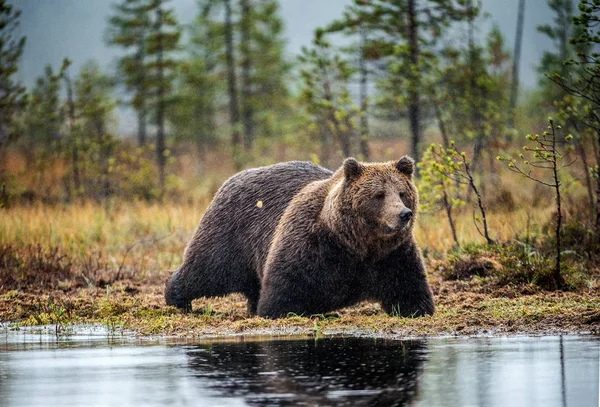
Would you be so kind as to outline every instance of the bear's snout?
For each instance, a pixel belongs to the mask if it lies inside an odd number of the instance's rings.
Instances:
[[[413,214],[411,210],[407,208],[403,208],[405,209],[402,209],[399,215],[402,222],[403,223],[408,223],[411,219]]]

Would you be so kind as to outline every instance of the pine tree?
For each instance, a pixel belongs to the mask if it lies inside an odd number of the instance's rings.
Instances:
[[[25,88],[18,82],[14,78],[26,41],[26,37],[14,38],[15,31],[19,24],[19,20],[21,11],[16,9],[5,0],[0,0],[0,163],[0,183],[2,182],[5,159],[4,157],[5,147],[12,135],[14,135],[13,128],[13,123],[17,114],[23,110],[26,101],[25,94]]]
[[[114,15],[109,18],[109,26],[107,32],[107,42],[111,45],[120,46],[130,52],[118,60],[119,73],[122,77],[127,90],[133,93],[131,104],[137,112],[138,128],[138,143],[141,145],[145,144],[147,137],[147,127],[150,93],[149,95],[147,72],[148,56],[147,45],[148,37],[152,29],[150,12],[153,6],[151,0],[122,0],[119,4],[113,5]]]
[[[573,109],[573,114],[577,121],[594,132],[596,145],[600,145],[600,54],[597,50],[600,43],[600,0],[580,0],[578,8],[580,13],[572,21],[575,26],[574,35],[569,41],[577,48],[577,57],[568,59],[564,62],[569,68],[564,76],[557,72],[547,76],[566,92],[573,97],[577,98],[583,104],[583,108]],[[600,149],[595,149],[596,165],[592,170],[596,183],[595,225],[596,233],[600,236]]]
[[[207,141],[214,140],[219,132],[215,116],[222,112],[228,112],[230,136],[235,166],[239,168],[252,151],[258,138],[277,136],[283,132],[281,127],[290,113],[289,92],[287,86],[290,65],[284,58],[283,24],[279,15],[279,6],[276,0],[203,0],[198,3],[199,15],[190,27],[190,41],[188,48],[192,56],[184,62],[178,90],[179,102],[170,117],[177,115],[184,120],[175,124],[181,134],[195,134]],[[205,130],[185,128],[193,123],[206,123]],[[185,109],[198,119],[185,120],[182,116]],[[184,100],[192,104],[194,108],[182,106]],[[187,92],[183,86],[187,83]]]
[[[360,154],[364,160],[369,160],[370,153],[368,139],[369,141],[369,93],[368,88],[369,78],[373,73],[369,63],[382,57],[378,48],[381,44],[377,42],[369,41],[370,29],[367,19],[362,18],[366,12],[366,2],[357,2],[346,9],[342,19],[333,22],[323,31],[333,33],[340,32],[349,37],[358,39],[358,45],[354,45],[344,48],[350,59],[357,55],[357,67],[356,71],[358,76],[359,90],[360,118],[360,133],[359,140]]]
[[[561,271],[561,256],[562,252],[561,237],[563,216],[561,207],[562,203],[561,193],[563,185],[560,174],[562,169],[569,164],[565,162],[565,155],[570,149],[569,143],[574,137],[570,134],[563,138],[558,135],[561,126],[556,124],[552,118],[548,118],[549,124],[546,131],[541,134],[527,135],[528,145],[523,146],[524,153],[519,153],[518,157],[506,156],[498,156],[498,160],[507,161],[510,170],[541,185],[554,189],[556,214],[555,227],[555,264],[553,277],[556,289],[562,289],[565,284]]]
[[[359,110],[354,104],[348,86],[353,73],[349,64],[333,51],[330,43],[325,40],[323,31],[317,29],[312,48],[303,48],[299,59],[302,65],[301,75],[303,88],[301,98],[316,128],[315,132],[321,136],[321,161],[324,165],[328,165],[329,153],[329,145],[333,142],[338,144],[339,149],[344,157],[352,156],[355,149],[354,139],[357,133]]]
[[[446,140],[453,138],[461,142],[474,142],[473,171],[478,170],[483,152],[490,152],[494,142],[498,140],[497,136],[503,134],[508,119],[510,78],[509,54],[506,50],[504,39],[499,29],[495,25],[488,35],[485,47],[474,42],[465,48],[446,47],[442,53],[442,60],[432,68],[433,75],[426,87],[426,92],[433,95],[432,100],[441,131]],[[445,141],[445,147],[449,142]]]
[[[254,141],[254,107],[251,102],[252,88],[251,74],[253,54],[251,48],[251,32],[252,16],[250,0],[240,0],[241,17],[240,18],[240,45],[241,67],[241,82],[242,110],[242,121],[244,129],[243,136],[243,144],[246,151],[250,150]]]
[[[284,54],[285,41],[284,36],[284,26],[280,14],[279,3],[275,0],[254,0],[251,10],[250,41],[251,64],[250,77],[250,90],[242,99],[242,105],[247,106],[253,106],[252,122],[257,136],[250,138],[279,136],[282,132],[281,127],[285,120],[290,114],[289,101],[290,94],[288,89],[289,77],[291,66],[286,60]]]
[[[35,163],[36,152],[40,152],[42,156],[59,150],[59,144],[62,140],[62,136],[61,132],[64,121],[64,113],[61,105],[60,96],[60,74],[55,73],[51,65],[47,65],[44,70],[44,75],[37,78],[35,86],[29,96],[30,101],[24,118],[25,130],[23,140],[27,162],[27,167],[31,168]]]
[[[95,193],[98,198],[108,198],[111,193],[110,176],[110,162],[115,146],[115,141],[108,128],[115,105],[112,93],[114,86],[113,79],[102,73],[97,62],[92,60],[85,63],[82,67],[78,76],[74,82],[75,107],[77,122],[77,131],[79,138],[84,138],[88,154],[88,172],[91,179],[88,183],[90,193]],[[99,180],[96,174],[100,175]]]
[[[512,71],[510,101],[510,106],[509,127],[514,127],[515,117],[515,110],[518,96],[520,60],[524,18],[525,4],[525,0],[519,0],[517,23],[515,41],[512,69]]]
[[[165,4],[170,0],[152,0],[151,6],[152,20],[152,28],[147,39],[147,54],[150,61],[147,66],[148,72],[147,84],[154,101],[155,122],[157,127],[156,144],[156,149],[158,169],[159,198],[163,198],[165,190],[165,170],[167,154],[165,136],[165,116],[167,107],[172,101],[172,87],[177,65],[173,55],[179,48],[179,41],[181,34],[181,30],[172,9],[166,9]]]
[[[572,23],[573,13],[573,0],[548,0],[548,5],[554,15],[552,23],[537,26],[537,30],[545,35],[552,40],[555,50],[553,51],[544,51],[542,58],[537,68],[538,72],[544,75],[557,73],[563,77],[567,75],[569,67],[564,63],[567,59],[575,57],[578,51],[569,41],[571,37],[575,36],[575,27]],[[539,83],[545,95],[545,99],[549,101],[559,100],[566,94],[565,91],[551,82],[546,77],[542,76]],[[554,107],[551,102],[546,108],[551,109]]]
[[[231,138],[232,142],[233,158],[234,165],[237,170],[241,169],[241,146],[240,121],[237,79],[234,51],[234,27],[232,19],[232,15],[231,0],[223,0],[225,7],[225,34],[226,56],[227,78],[229,101],[230,122],[232,135]]]
[[[361,40],[359,50],[359,64],[360,86],[360,148],[362,159],[369,162],[370,156],[370,151],[368,142],[369,138],[368,110],[368,81],[369,71],[367,67],[367,60],[366,49],[368,36],[366,29],[361,27],[360,32]]]
[[[577,121],[574,115],[569,112],[576,108],[573,98],[569,96],[567,91],[550,80],[548,80],[548,76],[556,75],[563,78],[576,75],[583,70],[575,65],[568,65],[567,61],[574,58],[578,59],[578,54],[588,52],[588,46],[582,43],[574,44],[570,43],[571,38],[581,34],[579,26],[573,24],[573,0],[548,0],[548,5],[554,15],[552,23],[538,26],[537,30],[552,40],[555,47],[555,51],[545,51],[537,68],[538,72],[544,75],[540,80],[540,101],[544,109],[548,111],[555,111],[557,115],[563,119],[567,131],[577,135],[574,144],[582,166],[591,209],[593,209],[594,203],[592,180],[590,175],[588,153],[590,143],[578,131]]]
[[[76,129],[75,106],[72,82],[69,72],[69,68],[72,62],[68,59],[64,58],[60,73],[60,77],[64,80],[66,90],[67,100],[68,134],[68,143],[71,151],[70,155],[71,161],[71,171],[73,179],[73,185],[76,194],[80,192],[82,186],[81,182],[80,163],[80,138]],[[70,199],[72,195],[70,182],[67,180],[65,183],[66,186],[67,198]]]
[[[462,19],[474,12],[471,8],[464,6],[462,1],[430,0],[375,0],[367,2],[363,0],[355,0],[353,5],[347,9],[343,20],[337,23],[337,28],[346,27],[365,28],[369,34],[365,48],[369,50],[370,58],[382,61],[385,72],[378,85],[383,94],[384,106],[388,109],[395,111],[403,110],[406,105],[410,128],[412,154],[415,159],[419,159],[419,144],[421,140],[421,124],[423,113],[423,101],[421,95],[424,79],[428,75],[427,68],[430,64],[430,59],[434,57],[433,51],[438,40],[452,22]]]
[[[37,78],[35,86],[28,94],[29,102],[23,116],[22,125],[22,131],[19,143],[25,157],[27,170],[31,171],[34,175],[33,184],[28,186],[39,194],[49,192],[49,186],[53,184],[58,180],[52,178],[54,174],[48,171],[63,150],[66,142],[63,132],[65,114],[60,98],[60,73],[56,73],[51,66],[47,65],[44,70],[44,74]]]
[[[218,107],[218,100],[221,91],[219,84],[222,78],[221,73],[221,53],[224,48],[224,28],[222,23],[216,20],[219,9],[213,0],[203,0],[198,2],[199,12],[194,22],[188,27],[189,41],[186,48],[190,56],[180,64],[178,78],[175,85],[175,101],[168,111],[168,120],[173,129],[174,136],[177,141],[190,141],[195,144],[200,158],[199,167],[202,168],[202,163],[208,144],[216,141],[216,116]]]

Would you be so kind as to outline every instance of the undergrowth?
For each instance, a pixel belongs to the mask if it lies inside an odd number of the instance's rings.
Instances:
[[[518,285],[534,285],[546,290],[557,289],[553,275],[554,261],[554,236],[541,234],[540,236],[529,236],[525,238],[517,238],[504,243],[491,245],[468,244],[449,252],[446,262],[438,265],[444,279],[451,280],[468,280],[472,278],[481,278],[495,286]],[[600,278],[600,242],[593,232],[583,224],[573,221],[564,226],[562,237],[563,245],[561,271],[566,283],[564,289],[575,290],[596,287]]]

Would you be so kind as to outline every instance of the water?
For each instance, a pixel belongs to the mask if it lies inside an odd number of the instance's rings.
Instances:
[[[58,340],[51,336],[4,332],[0,334],[0,406],[189,405],[201,406],[284,405],[337,405],[487,406],[598,406],[599,360],[599,337],[528,337],[463,339],[395,340],[348,338],[258,341],[237,339],[226,342],[174,343],[164,340],[111,339],[101,336],[76,336]]]

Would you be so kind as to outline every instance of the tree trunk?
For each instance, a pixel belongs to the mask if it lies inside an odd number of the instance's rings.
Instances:
[[[143,104],[138,107],[137,116],[138,114],[138,142],[139,146],[144,146],[146,142],[147,136],[146,123],[147,119],[147,109],[144,101]]]
[[[242,56],[241,69],[242,91],[242,118],[244,129],[244,149],[247,151],[251,150],[254,139],[254,132],[253,109],[251,97],[252,93],[251,80],[251,71],[250,28],[251,21],[250,0],[240,0],[240,4],[242,12],[241,19],[241,40],[240,49]]]
[[[443,195],[443,197],[442,195],[443,200],[442,202],[445,209],[451,230],[452,235],[455,242],[456,247],[459,247],[459,243],[457,235],[455,226],[452,215],[452,207],[449,201],[445,188],[441,190],[443,191]]]
[[[569,32],[569,28],[572,23],[572,17],[570,12],[562,7],[558,7],[556,10],[558,14],[558,17],[561,22],[559,26],[560,30],[559,49],[561,61],[564,61],[561,65],[561,76],[565,77],[568,72],[568,66],[564,62],[568,57]]]
[[[450,147],[450,144],[448,135],[447,130],[445,126],[441,112],[439,108],[439,102],[435,99],[433,103],[436,117],[442,138],[444,148],[447,149]]]
[[[328,116],[329,121],[332,127],[331,131],[333,135],[333,138],[337,140],[344,156],[344,157],[348,157],[352,156],[352,149],[350,137],[350,132],[343,132],[341,125],[337,119],[335,113],[335,108],[333,104],[333,98],[331,90],[331,85],[328,78],[324,76],[323,86],[324,92],[324,98],[328,103],[329,101]]]
[[[561,274],[561,237],[562,215],[561,205],[560,184],[558,175],[556,145],[556,139],[553,126],[552,132],[552,136],[553,172],[555,192],[555,198],[557,213],[555,235],[556,233],[556,261],[554,273],[555,284],[557,289],[561,289],[564,285],[564,281]]]
[[[600,236],[600,174],[596,173],[596,223],[595,228],[597,237],[598,236]]]
[[[66,71],[64,74],[64,79],[66,84],[69,126],[69,132],[71,144],[71,153],[72,167],[73,181],[76,195],[81,189],[81,183],[79,167],[79,155],[77,141],[78,141],[74,133],[75,110],[73,96],[72,84],[69,76]],[[68,192],[69,196],[70,192]]]
[[[585,140],[581,139],[577,140],[577,141],[577,150],[582,162],[588,195],[589,202],[590,206],[590,212],[591,210],[593,215],[594,200],[592,182],[589,169],[590,170],[588,162],[587,154],[585,150],[584,141]]]
[[[510,128],[514,128],[516,110],[515,112],[518,95],[519,81],[519,75],[520,59],[523,29],[524,14],[525,0],[519,0],[517,25],[514,49],[514,54],[513,58],[511,88],[509,110],[509,121],[508,125]]]
[[[141,69],[137,74],[137,90],[138,94],[137,96],[139,100],[136,100],[138,119],[138,143],[141,147],[145,145],[147,137],[146,124],[147,110],[145,96],[146,82],[144,66],[145,46],[145,35],[141,34],[138,43],[138,52],[136,57],[138,65]]]
[[[596,153],[596,162],[597,168],[595,176],[596,180],[596,222],[595,229],[597,238],[600,237],[600,147],[600,132],[600,128],[596,129],[597,134],[598,146],[595,147]]]
[[[157,7],[157,28],[156,33],[158,37],[157,58],[157,84],[158,88],[157,97],[157,109],[156,113],[157,127],[157,138],[156,149],[159,174],[159,197],[161,201],[164,197],[165,187],[165,166],[166,162],[165,151],[165,132],[164,125],[165,103],[165,84],[163,58],[163,46],[161,34],[162,19],[163,14],[162,7]]]
[[[105,125],[103,117],[99,117],[95,120],[95,124],[97,136],[97,141],[99,145],[101,154],[101,163],[103,179],[102,182],[102,197],[105,201],[110,195],[110,182],[109,178],[110,156],[109,146],[106,138]]]
[[[334,138],[339,144],[344,157],[350,157],[352,154],[352,149],[349,130],[346,132],[342,131],[341,123],[336,119],[332,87],[327,70],[322,65],[321,71],[322,82],[321,83],[323,90],[323,97],[328,103],[329,108],[327,110],[328,119],[331,125],[331,132]]]
[[[479,169],[480,158],[484,147],[484,135],[482,123],[482,118],[477,105],[477,101],[481,99],[478,86],[476,82],[476,52],[474,36],[474,15],[472,11],[472,7],[473,0],[469,0],[469,12],[470,16],[468,23],[469,58],[470,62],[470,89],[472,101],[471,104],[471,114],[474,126],[475,133],[474,152],[472,162],[472,168],[473,172],[477,172]]]
[[[225,8],[225,18],[226,54],[228,78],[229,105],[230,115],[230,120],[232,131],[232,146],[234,167],[238,172],[241,168],[240,145],[239,110],[235,66],[233,44],[233,38],[232,15],[230,0],[224,0]]]
[[[329,169],[330,163],[330,154],[331,140],[330,133],[327,128],[323,124],[326,120],[318,120],[318,126],[320,130],[321,142],[321,152],[320,157],[321,165]]]
[[[369,141],[368,110],[368,74],[365,55],[366,35],[366,30],[361,27],[361,48],[359,57],[360,83],[360,97],[361,109],[360,132],[360,149],[363,160],[368,161],[370,158],[370,153],[368,139]]]
[[[420,127],[420,103],[418,89],[417,78],[412,78],[412,83],[410,84],[409,97],[409,119],[412,138],[412,156],[418,163],[419,159]],[[416,9],[415,0],[408,0],[408,12],[410,59],[412,67],[416,69],[418,64],[419,56],[418,31],[418,24],[416,15],[417,11]]]

